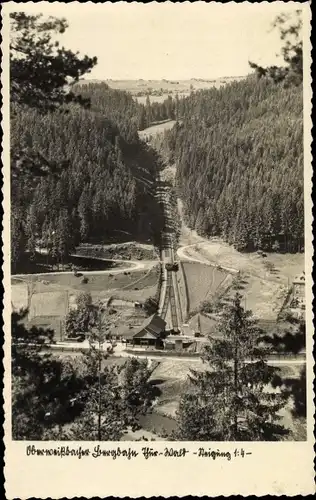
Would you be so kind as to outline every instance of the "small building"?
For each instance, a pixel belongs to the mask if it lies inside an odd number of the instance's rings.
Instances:
[[[196,333],[196,332],[193,331],[189,324],[182,324],[181,328],[180,326],[181,334],[187,337],[194,337]]]
[[[164,336],[165,332],[166,322],[157,314],[153,314],[152,316],[148,317],[138,329],[134,333],[132,337],[132,345],[142,345],[149,346],[162,347],[162,340]]]
[[[163,343],[166,350],[170,350],[181,351],[188,349],[191,345],[195,343],[194,338],[191,337],[187,337],[183,335],[170,335],[164,339]]]
[[[303,272],[293,280],[293,286],[294,298],[301,299],[305,299],[305,273]]]
[[[306,301],[305,290],[305,273],[303,272],[293,280],[293,294],[292,299],[290,305],[290,310],[291,314],[299,320],[303,320],[305,316]]]
[[[159,348],[163,346],[162,339],[165,335],[166,322],[157,314],[154,314],[144,320],[143,323],[136,325],[122,326],[114,327],[111,331],[111,337],[114,339],[138,346],[151,346]]]
[[[111,328],[110,335],[111,339],[114,340],[121,342],[131,342],[132,339],[135,332],[139,329],[140,325],[133,325],[131,324],[127,326],[125,325],[114,326],[116,327]]]

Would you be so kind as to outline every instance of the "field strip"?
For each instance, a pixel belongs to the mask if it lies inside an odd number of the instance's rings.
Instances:
[[[130,288],[128,287],[133,287],[137,284],[143,280],[145,280],[149,275],[152,271],[153,268],[151,268],[146,272],[147,273],[135,281],[124,286],[125,287],[120,288],[120,290],[127,290]],[[148,287],[143,287],[143,289],[150,288],[153,286],[151,285],[146,286]]]
[[[215,275],[215,267],[213,267],[212,274],[212,278],[209,288],[205,294],[203,301],[206,301],[213,287],[213,284],[215,280],[214,273]],[[226,278],[226,275],[225,278],[224,277],[223,282]]]
[[[172,283],[174,291],[175,307],[176,314],[178,327],[183,323],[183,318],[181,306],[179,298],[179,290],[177,280],[177,275],[174,271],[172,274]]]
[[[261,274],[261,275],[255,272],[255,270],[251,269],[252,270],[247,270],[246,273],[247,274],[252,277],[257,278],[267,283],[272,282],[277,284],[280,285],[280,280],[273,275],[265,276]],[[246,272],[241,269],[237,270],[233,268],[230,268],[220,264],[212,263],[211,256],[207,253],[206,257],[211,264],[216,265],[221,268],[225,270],[229,271],[233,273]],[[205,254],[205,248],[209,243],[205,241],[204,242],[200,242],[194,245],[198,245],[202,255]],[[193,245],[188,245],[191,246]]]
[[[195,247],[209,244],[206,242],[199,242],[192,244],[181,247],[176,251],[179,257],[188,262],[193,262],[202,264],[209,265],[222,269],[232,274],[237,274],[241,272],[240,270],[222,265],[216,263],[211,261],[209,257],[204,257],[203,255],[199,256],[195,255],[194,256],[186,252],[186,250]],[[279,280],[273,276],[265,277],[256,273],[252,271],[247,271],[247,274],[252,277],[259,279],[267,283],[275,283],[279,285],[281,284]],[[198,249],[197,251],[194,253],[198,253]],[[203,248],[200,249],[203,251]]]
[[[229,291],[232,285],[232,283],[229,283],[221,292],[221,289],[225,281],[229,281],[231,277],[231,274],[227,274],[223,279],[218,285],[216,288],[216,289],[212,295],[211,296],[209,291],[207,294],[205,300],[207,300],[207,298],[209,295],[211,299],[217,298],[215,297],[222,298]],[[215,273],[215,269],[214,267],[214,271]],[[218,294],[218,290],[220,290],[219,292]]]
[[[188,289],[186,279],[184,275],[184,272],[182,263],[180,260],[179,264],[179,268],[180,288],[184,292],[180,294],[180,302],[182,297],[182,309],[181,307],[182,313],[182,323],[184,318],[187,318],[189,310],[188,307]]]
[[[192,256],[185,252],[187,251],[185,250],[196,247],[195,248],[199,245],[207,244],[207,242],[200,242],[188,245],[179,248],[177,251],[178,256],[188,261],[192,260],[193,261],[203,264],[211,265],[215,267],[221,268],[225,271],[229,272],[230,273],[236,274],[240,272],[238,269],[232,268],[225,266],[219,265],[214,262],[211,261],[208,257],[200,256]],[[194,254],[198,253],[197,249]]]

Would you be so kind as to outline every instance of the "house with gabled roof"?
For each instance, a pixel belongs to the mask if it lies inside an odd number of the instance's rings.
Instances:
[[[138,345],[159,347],[163,345],[162,340],[165,336],[165,331],[166,323],[159,315],[155,313],[144,320],[141,325],[133,325],[115,328],[111,332],[111,336],[118,340],[122,340],[133,345]]]
[[[163,336],[165,332],[166,322],[157,314],[153,314],[152,316],[148,317],[133,335],[132,339],[132,343],[138,345],[153,345],[157,346],[161,345],[161,341]]]

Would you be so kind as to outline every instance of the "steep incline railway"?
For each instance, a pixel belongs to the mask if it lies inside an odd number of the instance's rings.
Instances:
[[[170,289],[172,282],[171,272],[167,272],[167,275],[165,293],[162,308],[160,312],[160,314],[163,319],[165,319],[167,314],[169,302],[170,293]]]
[[[162,208],[163,212],[165,226],[162,236],[161,258],[165,272],[163,274],[163,285],[161,289],[160,308],[159,312],[162,318],[166,320],[169,329],[179,333],[182,322],[182,314],[179,297],[179,292],[177,278],[177,272],[173,267],[175,263],[173,243],[174,227],[174,223],[172,210],[170,202],[170,185],[166,182],[162,180],[160,175],[157,183],[156,194],[159,203]]]
[[[171,277],[170,293],[169,298],[170,308],[171,322],[172,330],[176,331],[176,332],[180,330],[180,324],[179,317],[176,294],[176,290],[174,286],[174,282],[173,275]]]

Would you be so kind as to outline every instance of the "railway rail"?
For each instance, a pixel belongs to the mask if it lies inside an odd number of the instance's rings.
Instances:
[[[170,292],[170,288],[172,281],[171,273],[167,271],[167,276],[165,294],[164,299],[162,307],[161,314],[162,319],[165,319],[167,314],[169,302]]]
[[[156,189],[156,194],[159,203],[163,209],[165,224],[165,226],[162,237],[162,241],[161,258],[163,267],[166,271],[164,276],[165,280],[164,286],[161,287],[161,292],[163,295],[160,299],[160,314],[163,319],[167,320],[169,328],[175,332],[179,332],[182,321],[182,315],[179,297],[179,290],[177,280],[177,275],[176,270],[166,269],[166,263],[170,264],[172,268],[175,262],[174,251],[172,237],[174,229],[173,226],[173,217],[169,198],[170,196],[168,185],[159,177]]]

